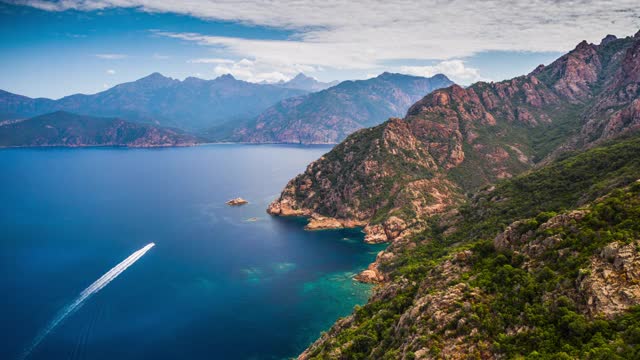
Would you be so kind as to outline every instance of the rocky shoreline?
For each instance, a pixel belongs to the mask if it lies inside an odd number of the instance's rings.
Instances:
[[[420,227],[412,226],[408,226],[405,221],[397,217],[393,216],[388,219],[384,223],[372,225],[366,221],[350,219],[338,219],[320,215],[308,210],[298,210],[291,206],[288,198],[280,198],[273,201],[267,209],[267,213],[274,216],[291,217],[302,217],[307,218],[308,222],[304,229],[310,231],[314,231],[340,229],[350,229],[361,228],[364,235],[364,242],[370,244],[390,243],[388,250],[379,252],[375,261],[370,264],[367,268],[356,275],[354,279],[362,283],[377,284],[383,283],[386,279],[384,273],[380,268],[381,262],[391,259],[394,255],[390,250],[395,242],[400,242],[405,237],[421,229]]]

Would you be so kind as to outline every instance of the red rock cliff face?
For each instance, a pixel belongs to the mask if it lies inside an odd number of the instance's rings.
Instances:
[[[463,193],[500,179],[511,177],[564,150],[588,147],[600,141],[637,128],[640,123],[639,81],[640,77],[640,35],[618,40],[607,37],[599,46],[582,42],[573,50],[547,66],[540,66],[528,75],[497,83],[479,82],[465,89],[456,85],[435,91],[413,105],[404,119],[392,119],[377,127],[358,131],[320,159],[310,165],[304,173],[291,180],[279,198],[272,203],[268,211],[275,215],[301,215],[332,220],[326,223],[340,226],[365,225],[368,241],[386,241],[400,238],[408,232],[424,225],[424,219],[459,202]]]
[[[572,140],[579,145],[591,145],[613,137],[619,134],[637,130],[640,126],[640,31],[635,36],[631,44],[625,51],[621,51],[612,56],[615,60],[619,60],[620,66],[611,71],[611,76],[603,80],[604,91],[596,98],[595,105],[584,114],[585,123],[578,137]]]

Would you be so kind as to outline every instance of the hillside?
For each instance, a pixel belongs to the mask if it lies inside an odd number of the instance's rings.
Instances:
[[[404,119],[392,119],[376,127],[356,132],[326,155],[310,165],[305,172],[289,182],[280,197],[269,206],[269,213],[277,215],[301,215],[311,217],[309,228],[328,228],[359,225],[365,226],[366,242],[380,242],[393,240],[425,227],[427,218],[461,202],[467,194],[486,184],[509,178],[550,160],[566,151],[587,148],[618,135],[636,130],[640,124],[640,32],[633,37],[618,39],[609,35],[598,45],[582,42],[573,50],[547,66],[541,66],[528,75],[496,83],[477,83],[467,88],[454,86],[434,91],[412,106]]]
[[[502,181],[478,192],[456,210],[432,217],[426,230],[395,242],[379,255],[373,268],[384,281],[374,292],[368,304],[356,308],[353,314],[339,321],[301,355],[299,359],[425,359],[450,358],[631,359],[640,356],[640,257],[638,253],[640,225],[640,135],[634,135],[556,161],[525,175]]]
[[[25,120],[4,125],[0,125],[0,147],[74,146],[117,146],[140,147],[178,146],[194,145],[198,139],[179,130],[143,124],[137,124],[114,118],[101,118],[79,115],[66,112],[54,112]]]
[[[261,113],[256,119],[245,126],[235,130],[229,140],[256,143],[302,143],[306,144],[337,143],[356,130],[379,124],[389,117],[402,116],[413,103],[432,91],[453,84],[445,75],[439,75],[429,78],[418,77],[399,74],[384,73],[369,80],[346,81],[328,89],[303,96],[283,100]]]
[[[76,94],[56,100],[44,99],[35,99],[0,91],[0,121],[5,120],[22,119],[56,111],[66,111],[86,115],[102,117],[118,117],[128,121],[174,127],[191,131],[203,130],[223,123],[249,119],[256,116],[265,109],[283,99],[308,93],[306,91],[270,85],[258,84],[237,80],[230,75],[225,75],[212,80],[207,80],[191,77],[181,81],[154,73],[148,76],[132,82],[120,84],[102,92],[90,95]]]

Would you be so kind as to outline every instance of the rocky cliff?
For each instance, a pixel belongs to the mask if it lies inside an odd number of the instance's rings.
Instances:
[[[365,306],[356,307],[352,315],[339,320],[298,358],[305,359],[506,359],[514,358],[571,359],[635,359],[640,352],[640,338],[636,335],[640,328],[640,258],[638,250],[640,242],[640,135],[610,141],[593,149],[557,160],[524,175],[505,180],[480,190],[454,210],[430,217],[424,230],[398,239],[379,255],[375,265],[367,275],[380,283]]]
[[[599,45],[582,42],[573,50],[547,66],[540,66],[528,75],[496,83],[479,82],[465,89],[456,85],[435,91],[414,104],[403,119],[392,119],[379,126],[354,133],[330,152],[309,166],[305,172],[289,182],[280,196],[269,206],[269,213],[276,215],[304,215],[321,221],[328,226],[364,225],[368,241],[390,241],[423,227],[426,219],[459,203],[467,192],[471,192],[486,184],[509,178],[550,160],[569,150],[584,149],[626,132],[631,132],[638,128],[640,99],[640,32],[633,37],[619,39],[609,36]]]
[[[64,112],[55,112],[21,121],[8,123],[0,126],[0,147],[64,146],[118,146],[139,147],[186,146],[197,144],[198,139],[179,130],[149,125],[132,123],[119,119],[90,117]]]
[[[384,73],[369,80],[345,81],[331,88],[304,96],[283,100],[263,112],[252,122],[236,130],[230,139],[237,141],[262,143],[266,142],[289,143],[337,143],[356,130],[379,124],[390,117],[402,116],[413,103],[431,91],[453,84],[445,75],[438,75],[428,78],[388,73]]]

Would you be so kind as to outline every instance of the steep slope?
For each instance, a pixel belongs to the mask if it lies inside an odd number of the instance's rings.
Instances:
[[[51,146],[118,146],[141,147],[176,146],[186,146],[195,144],[197,139],[178,130],[160,127],[152,125],[131,123],[120,119],[91,117],[64,112],[55,112],[0,126],[0,147]]]
[[[431,78],[427,78],[396,74],[384,73],[375,78],[358,81],[345,81],[331,88],[304,96],[284,100],[266,110],[244,128],[236,130],[231,139],[238,141],[262,143],[267,142],[290,143],[337,143],[356,130],[378,124],[389,117],[400,116],[416,101],[432,91],[453,84],[443,75],[437,75]]]
[[[455,211],[430,218],[430,226],[424,231],[396,242],[379,254],[376,269],[386,281],[376,289],[367,305],[356,308],[352,315],[340,320],[301,355],[300,359],[465,359],[470,358],[631,359],[640,356],[640,257],[638,253],[640,230],[640,135],[634,135],[551,163],[528,174],[504,181],[480,191]]]
[[[121,84],[102,92],[91,95],[72,95],[58,100],[40,99],[32,99],[5,92],[0,92],[0,121],[25,118],[59,110],[94,116],[119,117],[129,121],[175,127],[191,131],[205,129],[227,122],[249,119],[256,116],[265,109],[283,99],[304,94],[306,91],[275,86],[250,83],[234,79],[231,75],[225,75],[213,80],[204,80],[191,77],[181,81],[165,77],[158,73],[154,73],[137,81]]]
[[[322,158],[309,165],[305,173],[290,181],[279,198],[270,205],[269,212],[276,215],[303,215],[312,217],[310,228],[365,225],[366,240],[374,242],[391,240],[425,226],[425,219],[459,202],[465,194],[485,184],[511,177],[568,150],[586,148],[617,135],[637,129],[639,123],[640,87],[640,32],[634,38],[616,39],[608,37],[599,45],[583,43],[548,66],[541,66],[528,75],[497,83],[477,83],[465,89],[455,85],[448,88],[434,91],[412,106],[404,119],[392,119],[377,127],[356,132]]]

